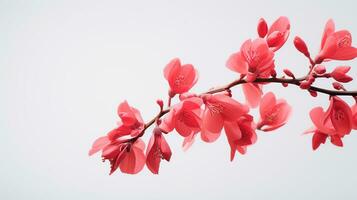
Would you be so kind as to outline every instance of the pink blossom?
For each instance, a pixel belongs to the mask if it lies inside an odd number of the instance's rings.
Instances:
[[[173,107],[161,123],[160,126],[161,129],[166,132],[171,132],[174,128],[181,136],[186,137],[193,133],[199,132],[201,125],[201,108],[202,102],[201,98],[195,97],[191,97],[185,99]]]
[[[324,112],[322,107],[316,107],[310,111],[310,115],[311,119],[315,126],[319,131],[328,135],[338,135],[342,137],[347,134],[349,134],[352,128],[352,112],[348,104],[338,97],[335,96],[330,99],[330,105],[326,112]]]
[[[252,77],[247,81],[251,82],[254,81],[256,77],[269,77],[271,74],[271,72],[274,68],[274,59],[273,61],[274,53],[269,48],[265,40],[261,38],[257,38],[259,39],[245,41],[241,47],[240,51],[231,55],[227,61],[226,66],[233,71],[237,72],[243,75],[247,75]]]
[[[143,152],[145,148],[145,144],[142,140],[138,139],[133,143],[118,139],[110,141],[106,136],[97,139],[94,143],[91,150],[89,151],[89,155],[92,155],[98,151],[102,150],[102,156],[103,160],[109,160],[111,167],[110,175],[114,172],[119,168],[123,173],[134,174],[140,172],[143,168],[145,164],[145,156]]]
[[[176,58],[169,62],[164,69],[164,74],[165,78],[168,82],[170,87],[170,93],[173,95],[177,94],[181,94],[188,91],[194,86],[198,79],[198,73],[194,66],[190,64],[181,65],[180,59]]]
[[[161,132],[161,130],[157,127],[156,127],[150,139],[146,153],[147,158],[146,160],[146,164],[148,168],[152,173],[157,174],[158,174],[160,165],[161,159],[165,159],[166,161],[170,161],[170,160],[172,153],[170,148],[164,137]]]
[[[330,19],[326,24],[322,38],[321,45],[321,49],[318,55],[315,60],[316,63],[320,63],[324,61],[325,59],[342,60],[349,60],[354,59],[357,55],[357,48],[353,47],[352,44],[352,37],[349,31],[345,30],[335,31],[335,26],[334,21]]]
[[[335,79],[337,81],[345,83],[349,82],[353,80],[354,79],[346,74],[349,72],[349,71],[351,67],[347,66],[339,66],[337,67],[330,73],[331,77]]]
[[[259,120],[258,127],[260,130],[267,131],[271,131],[276,129],[284,125],[287,121],[291,113],[291,106],[287,104],[286,100],[280,99],[276,100],[275,95],[271,92],[267,92],[263,97],[260,104],[260,115],[261,119]]]
[[[246,153],[247,146],[251,145],[255,143],[257,139],[257,136],[255,132],[255,127],[252,116],[248,114],[245,114],[240,117],[236,120],[232,122],[227,121],[224,123],[224,127],[226,134],[231,150],[230,158],[231,162],[234,158],[236,150],[242,154]]]
[[[201,137],[203,141],[209,142],[213,142],[218,138],[223,127],[225,122],[233,122],[237,120],[241,116],[249,112],[249,108],[228,96],[224,94],[218,94],[210,95],[212,94],[207,94],[203,96],[203,100],[205,105],[205,109],[203,113],[202,120]]]
[[[127,102],[128,101],[123,101],[118,107],[117,111],[119,118],[120,116],[121,121],[118,122],[118,128],[114,129],[108,133],[108,138],[111,140],[115,140],[115,139],[123,136],[130,135],[131,137],[135,137],[141,133],[144,128],[144,122],[139,111],[135,108],[130,106]]]
[[[288,38],[290,33],[290,23],[288,18],[284,16],[282,16],[278,18],[269,28],[267,36],[267,42],[272,51],[274,51],[274,52],[280,49],[284,44]]]

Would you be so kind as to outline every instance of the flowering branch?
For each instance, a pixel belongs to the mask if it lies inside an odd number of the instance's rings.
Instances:
[[[179,59],[174,59],[164,68],[164,76],[169,85],[168,100],[165,110],[163,100],[157,100],[160,109],[157,115],[145,124],[139,111],[125,101],[118,106],[118,114],[120,120],[117,127],[104,136],[97,139],[88,154],[91,155],[102,150],[102,158],[109,161],[111,165],[110,175],[119,168],[124,173],[135,174],[142,170],[145,164],[152,173],[158,174],[161,160],[169,161],[172,153],[169,145],[163,135],[175,131],[184,138],[183,148],[187,150],[192,144],[196,136],[200,134],[202,140],[209,143],[218,140],[223,128],[230,147],[230,159],[233,160],[237,151],[242,154],[246,153],[248,147],[254,144],[257,140],[256,129],[265,132],[276,130],[286,124],[291,113],[291,106],[283,99],[276,99],[275,94],[271,92],[263,93],[263,86],[272,83],[278,83],[286,87],[290,84],[298,86],[303,90],[309,92],[312,97],[317,97],[318,93],[323,93],[329,95],[330,107],[325,110],[321,107],[315,107],[310,112],[310,117],[314,125],[312,129],[307,130],[306,133],[313,133],[312,142],[312,147],[314,151],[329,138],[332,144],[343,147],[342,139],[352,131],[357,129],[357,91],[348,91],[343,84],[352,81],[353,78],[347,75],[350,70],[350,66],[338,66],[329,72],[325,66],[327,60],[351,60],[357,57],[357,49],[351,45],[352,37],[347,30],[335,31],[335,26],[332,20],[328,20],[322,37],[320,51],[316,58],[312,59],[306,43],[299,37],[294,38],[294,47],[307,58],[310,63],[308,73],[304,76],[297,79],[291,70],[283,69],[284,74],[279,78],[275,70],[274,55],[287,41],[290,31],[290,21],[285,17],[280,17],[269,28],[264,19],[260,19],[257,29],[259,38],[245,41],[238,52],[232,54],[226,64],[229,69],[239,74],[238,79],[224,86],[215,88],[200,94],[189,93],[190,89],[195,85],[198,79],[198,72],[191,63],[182,65]],[[241,84],[245,98],[245,103],[241,103],[232,97],[232,88]],[[316,79],[331,79],[336,80],[332,84],[334,90],[319,87],[314,85]],[[149,127],[155,125],[145,153],[145,143],[140,139]],[[350,106],[338,96],[352,96],[356,101],[356,105]],[[260,119],[255,121],[249,110],[259,107]],[[178,94],[179,102],[172,105],[172,100]]]

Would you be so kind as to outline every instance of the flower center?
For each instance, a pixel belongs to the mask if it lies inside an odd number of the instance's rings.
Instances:
[[[157,145],[153,154],[155,157],[159,157],[160,159],[164,159],[163,154],[161,150]]]
[[[341,110],[337,110],[334,114],[334,118],[337,120],[344,120],[345,118],[344,112]]]
[[[180,74],[181,75],[177,76],[174,82],[175,86],[180,86],[183,82],[185,78],[184,76]]]
[[[341,39],[338,41],[338,47],[340,48],[347,47],[351,46],[351,37],[348,35],[345,36]]]
[[[223,113],[224,109],[223,105],[219,104],[216,104],[208,103],[207,106],[211,113],[212,114],[219,114]]]

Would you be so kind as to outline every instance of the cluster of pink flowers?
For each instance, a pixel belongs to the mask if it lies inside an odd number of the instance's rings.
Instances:
[[[357,129],[357,104],[350,106],[337,95],[347,92],[343,84],[353,80],[348,74],[350,66],[339,66],[328,72],[326,62],[330,60],[350,60],[357,57],[357,49],[351,45],[352,41],[351,35],[347,30],[335,31],[333,20],[328,21],[323,34],[320,51],[315,59],[311,58],[307,45],[300,37],[295,37],[294,44],[297,50],[307,57],[310,63],[308,75],[297,79],[292,71],[284,68],[284,75],[279,78],[275,69],[274,55],[287,41],[290,31],[290,23],[287,17],[280,17],[269,27],[264,19],[260,19],[257,26],[258,38],[246,40],[237,52],[232,54],[225,63],[227,67],[238,74],[238,79],[224,87],[213,89],[201,94],[190,93],[191,88],[198,82],[198,70],[192,64],[182,64],[178,58],[171,60],[164,69],[164,76],[168,83],[168,102],[165,106],[162,100],[157,101],[160,111],[154,119],[146,124],[142,118],[140,112],[125,101],[120,104],[117,112],[120,119],[116,127],[106,135],[97,139],[90,150],[89,156],[101,151],[103,160],[109,160],[111,167],[110,175],[119,168],[124,173],[135,174],[141,171],[145,165],[153,174],[158,174],[161,160],[170,161],[172,153],[171,149],[165,138],[167,134],[176,131],[183,139],[183,148],[187,149],[193,144],[196,137],[200,137],[202,141],[210,143],[216,141],[224,130],[230,149],[230,160],[233,160],[237,151],[241,154],[245,154],[248,147],[256,143],[258,130],[265,132],[276,130],[286,124],[292,111],[291,106],[283,99],[277,99],[273,92],[263,92],[263,85],[271,83],[280,83],[285,87],[289,84],[293,84],[308,92],[315,98],[318,92],[329,94],[330,106],[325,112],[322,107],[313,108],[309,114],[314,126],[305,133],[313,133],[312,142],[314,151],[329,138],[334,145],[343,146],[342,138],[350,133],[352,129]],[[334,90],[321,89],[313,85],[318,78],[331,78],[336,81],[332,84]],[[230,89],[237,85],[242,85],[242,90],[245,96],[245,101],[239,101],[234,98]],[[145,151],[145,143],[140,139],[152,124],[155,126]],[[256,119],[249,110],[259,107],[260,117]],[[171,105],[171,100],[178,96],[178,103]],[[356,99],[356,95],[350,94]]]

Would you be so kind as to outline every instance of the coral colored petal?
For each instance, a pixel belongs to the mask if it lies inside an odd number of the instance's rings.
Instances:
[[[171,109],[159,126],[161,130],[167,133],[172,131],[175,127],[175,110],[173,109]]]
[[[164,69],[164,76],[166,80],[169,80],[170,73],[172,72],[174,68],[177,68],[181,66],[180,60],[177,58],[175,58],[169,62]]]
[[[343,143],[340,136],[336,135],[332,136],[331,137],[331,143],[335,145],[336,146],[343,147]]]
[[[322,132],[327,134],[331,134],[334,133],[334,130],[330,128],[325,126],[323,120],[324,122],[325,116],[325,114],[322,107],[314,107],[310,112],[310,117],[312,121],[318,130]]]
[[[242,136],[242,134],[238,125],[237,122],[229,123],[231,122],[226,122],[224,125],[224,127],[226,134],[227,139],[231,149],[230,158],[231,161],[233,161],[235,154],[237,146],[236,143]]]
[[[317,57],[317,59],[318,59],[322,60],[327,58],[332,59],[333,54],[334,55],[338,48],[337,43],[337,41],[335,37],[328,37],[326,40],[325,44],[319,53]]]
[[[110,141],[107,136],[102,136],[104,137],[101,137],[95,140],[95,141],[92,146],[92,147],[89,152],[89,156],[90,156],[96,153],[101,150],[107,145],[111,142]]]
[[[252,83],[247,83],[242,85],[242,88],[247,102],[250,107],[254,108],[258,106],[261,99],[262,93],[261,89],[259,86]]]
[[[259,112],[260,110],[260,115],[262,119],[263,120],[271,111],[275,105],[276,103],[276,99],[274,93],[270,92],[269,92],[265,94],[261,100],[260,105]]]
[[[183,150],[186,151],[191,147],[194,142],[196,134],[194,133],[193,133],[187,137],[185,137],[185,138],[182,145]]]
[[[333,54],[334,55],[330,57],[333,59],[340,60],[351,60],[357,57],[357,48],[353,47],[343,47],[345,48],[341,48]]]
[[[272,50],[272,51],[276,51],[280,49],[284,44],[288,38],[290,33],[290,23],[288,18],[284,16],[280,17],[273,23],[269,29],[267,37],[268,37],[272,34],[277,31],[281,34],[282,34],[282,37],[273,45]]]
[[[329,19],[326,24],[325,27],[322,38],[321,44],[321,48],[322,50],[324,46],[327,38],[335,32],[335,25],[333,20],[331,19]]]
[[[350,108],[348,104],[346,103],[341,99],[337,97],[333,97],[332,101],[334,101],[332,110],[331,115],[331,121],[338,135],[342,136],[346,134],[351,133],[350,132],[352,128],[352,113]]]
[[[211,143],[217,140],[219,137],[221,133],[222,132],[214,133],[209,131],[205,129],[202,129],[201,132],[201,139],[206,142],[209,143]]]
[[[142,149],[133,146],[127,154],[122,161],[119,166],[121,171],[124,173],[133,174],[135,174],[141,171],[143,168],[145,164],[146,158],[142,150]]]
[[[278,100],[276,105],[275,108],[276,115],[275,119],[274,124],[279,124],[286,123],[286,122],[289,118],[291,114],[291,110],[292,112],[291,106],[287,104],[285,100]]]
[[[248,64],[240,52],[236,53],[235,53],[230,56],[226,64],[227,67],[233,71],[243,74],[247,74],[248,72]]]
[[[144,123],[144,121],[141,115],[139,110],[135,108],[131,107],[133,108],[131,108],[136,118],[139,123]]]
[[[158,148],[155,134],[152,134],[152,135],[150,138],[148,146],[146,153],[146,164],[149,170],[154,174],[158,174],[160,162],[161,162],[161,158],[156,153],[156,149]]]
[[[223,127],[223,120],[221,114],[212,111],[211,113],[210,109],[206,108],[203,114],[202,123],[203,129],[204,129],[212,133],[220,133],[220,132]]]
[[[249,108],[230,97],[223,94],[216,94],[218,95],[214,95],[214,99],[215,99],[217,103],[223,107],[222,115],[224,119],[225,120],[229,121],[233,121],[237,119],[244,114],[247,114],[245,113],[249,112]]]
[[[170,147],[165,139],[163,135],[161,135],[161,138],[160,147],[163,158],[164,159],[167,161],[170,161],[172,154]]]
[[[118,115],[121,119],[124,125],[129,126],[130,126],[137,122],[136,116],[135,115],[128,103],[129,102],[125,101],[118,106],[118,110],[117,111]]]
[[[186,137],[190,135],[190,134],[194,132],[192,128],[187,126],[185,123],[180,120],[177,120],[175,124],[175,128],[176,130],[181,136]]]
[[[315,132],[312,139],[312,146],[313,150],[316,150],[323,142],[324,144],[327,138],[327,135],[322,133],[316,132]]]

